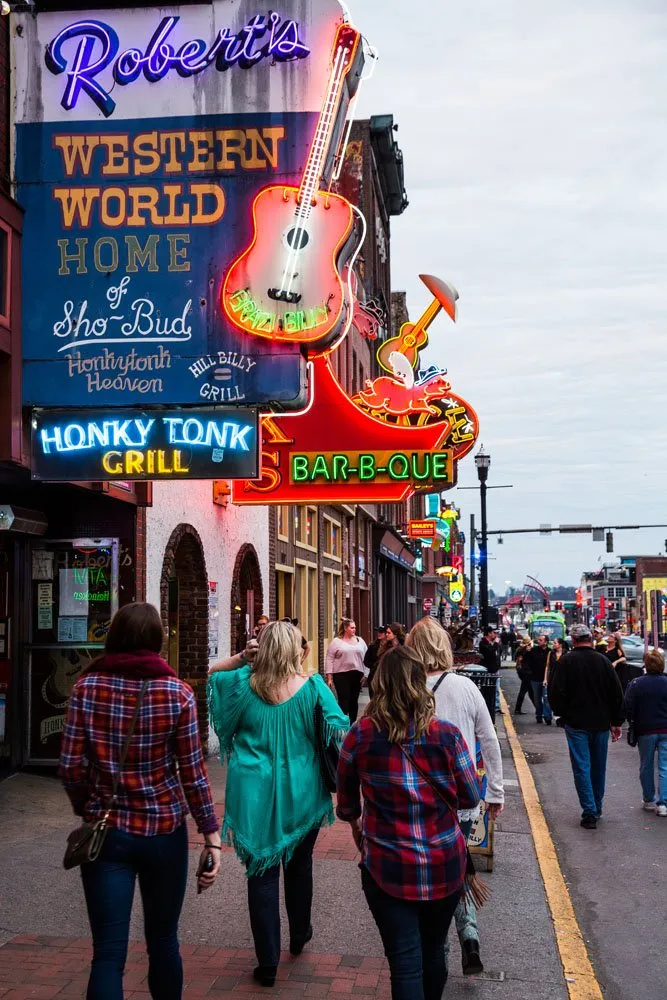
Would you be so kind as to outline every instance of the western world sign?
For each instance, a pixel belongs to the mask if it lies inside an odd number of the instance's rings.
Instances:
[[[218,407],[214,409],[191,408],[158,410],[120,409],[34,409],[32,415],[33,478],[48,481],[76,481],[245,478],[257,474],[257,414],[254,410]]]
[[[203,5],[16,14],[13,41],[15,172],[18,199],[25,211],[23,242],[23,314],[24,403],[36,406],[138,406],[279,404],[285,409],[302,407],[306,398],[304,345],[341,336],[352,308],[339,275],[330,273],[332,260],[342,265],[354,251],[355,215],[337,200],[333,208],[342,229],[319,229],[316,180],[330,172],[348,103],[360,76],[360,43],[335,0],[257,0],[252,5],[218,0]],[[324,274],[308,271],[308,293],[298,285],[307,263],[322,259],[330,266]],[[312,220],[305,222],[298,197],[307,188],[313,202]],[[273,224],[275,191],[285,191],[281,225]]]

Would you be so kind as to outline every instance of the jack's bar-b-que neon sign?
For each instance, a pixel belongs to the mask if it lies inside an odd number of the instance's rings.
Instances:
[[[214,409],[199,408],[152,410],[131,409],[83,410],[32,410],[32,478],[45,481],[85,481],[161,479],[244,479],[258,474],[258,419],[255,410],[219,407]]]
[[[266,59],[283,62],[307,57],[311,51],[301,40],[299,23],[292,19],[284,19],[276,11],[266,15],[257,14],[239,31],[234,33],[228,28],[221,28],[211,45],[202,39],[190,39],[179,44],[170,40],[180,19],[177,15],[163,17],[144,49],[133,46],[119,53],[120,43],[117,33],[109,24],[93,19],[77,21],[62,29],[46,47],[45,62],[49,71],[56,75],[66,73],[67,81],[60,104],[66,110],[73,110],[82,94],[86,94],[107,118],[112,115],[116,105],[110,94],[95,77],[111,66],[115,84],[127,86],[143,75],[150,82],[159,82],[174,68],[183,79],[198,74],[212,65],[220,72],[235,66],[247,69]],[[68,42],[78,41],[69,59],[64,50]]]

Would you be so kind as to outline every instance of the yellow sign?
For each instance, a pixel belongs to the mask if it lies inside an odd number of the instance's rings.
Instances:
[[[642,579],[642,588],[644,596],[644,606],[646,610],[647,620],[647,628],[652,629],[652,615],[650,593],[655,590],[662,591],[663,595],[663,622],[660,623],[660,631],[663,631],[663,624],[667,616],[665,610],[665,597],[667,594],[667,577],[646,577]]]

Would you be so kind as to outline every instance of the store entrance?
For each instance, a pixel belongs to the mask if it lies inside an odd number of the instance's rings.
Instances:
[[[30,640],[27,647],[28,663],[28,699],[29,709],[28,762],[33,763],[57,763],[70,693],[78,677],[102,651],[111,620],[118,607],[119,540],[115,538],[100,539],[71,539],[33,542],[30,554],[31,583],[30,618]]]

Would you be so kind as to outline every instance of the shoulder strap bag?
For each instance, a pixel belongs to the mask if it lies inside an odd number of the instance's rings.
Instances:
[[[318,699],[315,705],[314,715],[315,721],[315,744],[321,776],[328,792],[332,793],[336,792],[336,778],[339,755],[339,751],[335,742],[328,744],[326,740],[324,719],[322,707]]]
[[[447,675],[447,672],[443,672],[436,682],[430,692],[435,695],[437,690],[444,680]]]
[[[466,842],[466,871],[464,887],[466,905],[471,902],[478,910],[491,898],[492,889],[480,878],[475,869],[473,859]],[[400,750],[418,774],[423,778],[449,810],[460,830],[457,811],[453,805],[427,772],[420,767],[404,745],[399,743]]]
[[[119,781],[125,765],[128,751],[134,732],[139,714],[149,682],[145,679],[137,699],[127,735],[124,741],[119,760],[119,768],[112,781],[112,793],[106,804],[103,817],[92,824],[85,822],[69,834],[62,866],[67,870],[96,860],[100,854],[107,832],[109,815],[116,804]]]

